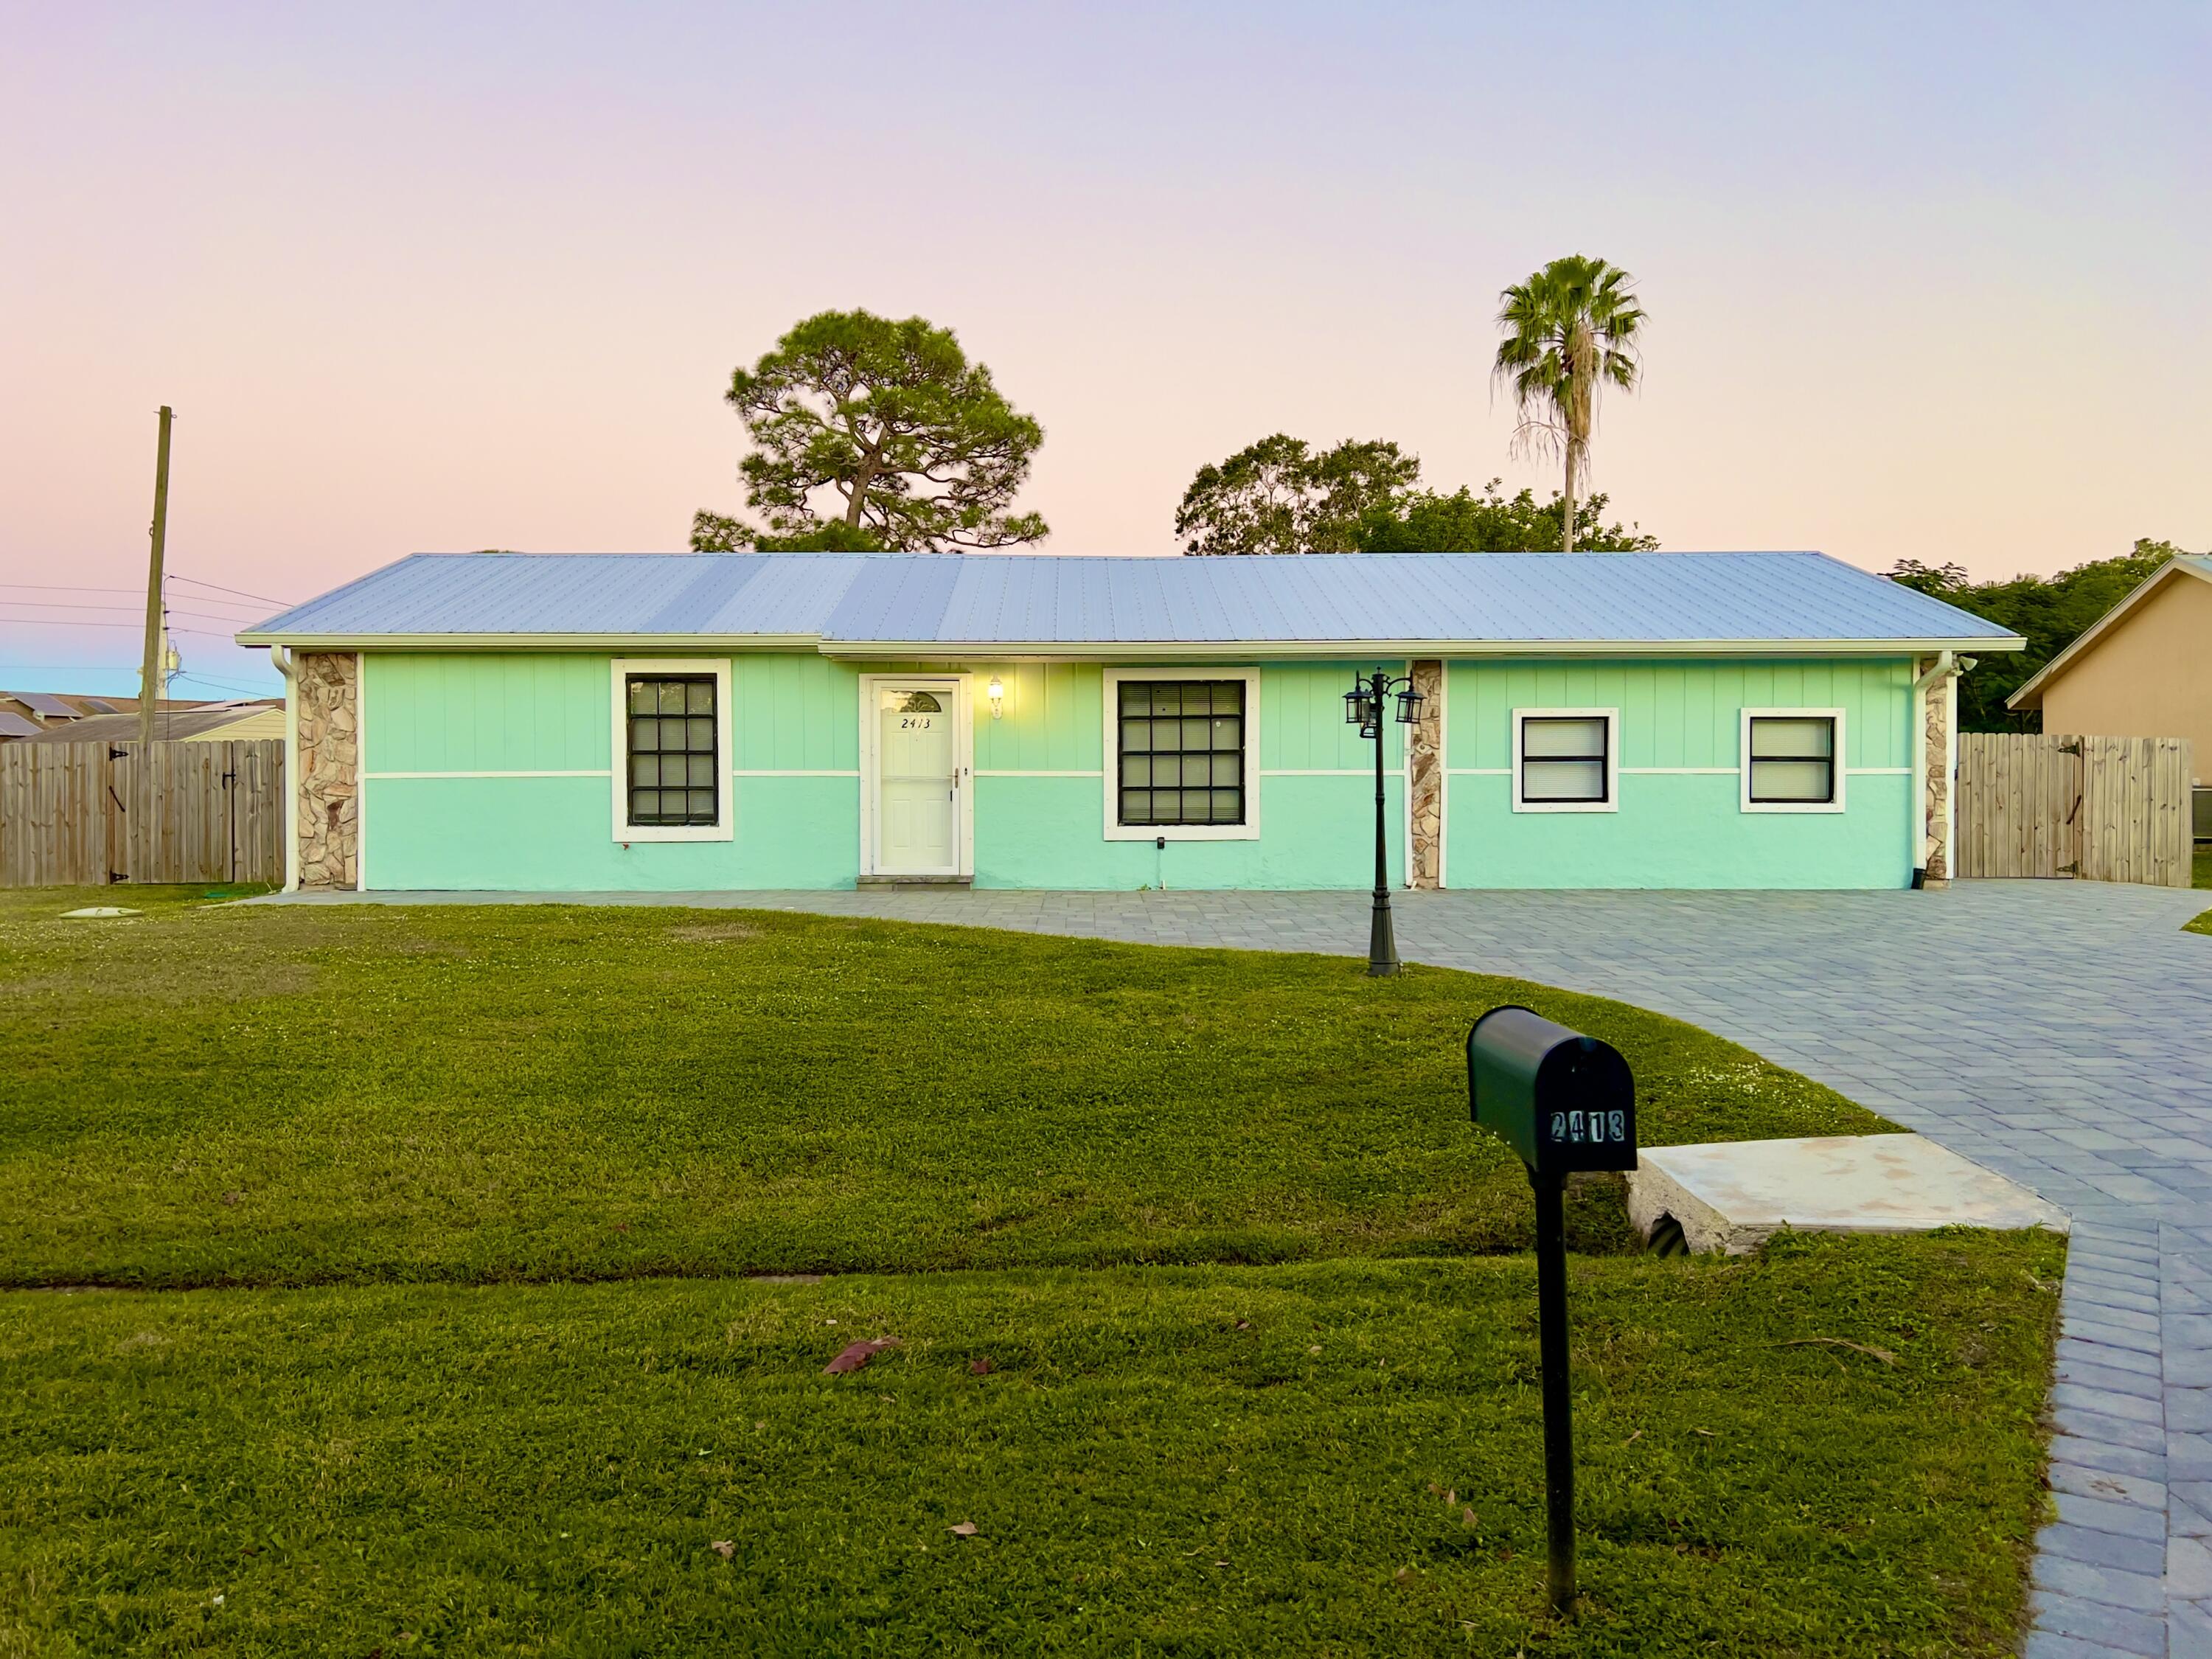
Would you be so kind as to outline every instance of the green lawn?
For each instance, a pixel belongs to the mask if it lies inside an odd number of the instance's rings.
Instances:
[[[132,1287],[0,1291],[0,1659],[106,1654],[1177,1653],[2004,1656],[2014,1648],[2040,1493],[2041,1428],[2063,1241],[2033,1234],[1779,1243],[1755,1259],[1663,1259],[1637,1253],[1610,1179],[1583,1185],[1571,1205],[1585,1603],[1564,1626],[1541,1607],[1542,1510],[1528,1188],[1516,1164],[1468,1122],[1460,1043],[1483,1008],[1519,1000],[1617,1042],[1636,1066],[1646,1143],[1887,1127],[1831,1091],[1698,1030],[1615,1003],[1438,969],[1370,982],[1358,960],[1150,948],[773,915],[645,909],[211,908],[192,892],[128,891],[139,920],[65,923],[58,911],[118,894],[0,893],[0,1285]],[[821,1375],[848,1340],[902,1343],[853,1376]],[[744,1277],[830,1268],[819,1285]]]
[[[1146,947],[781,915],[646,908],[198,907],[151,896],[135,921],[55,921],[79,895],[0,895],[0,1032],[12,1073],[0,1110],[0,1214],[9,1219],[0,1283],[192,1285],[494,1279],[1451,1254],[1525,1248],[1529,1216],[1525,1176],[1499,1143],[1468,1126],[1462,1044],[1471,1020],[1497,1002],[1520,1001],[1617,1043],[1636,1068],[1646,1143],[1866,1131],[1883,1125],[1838,1095],[1693,1028],[1606,1000],[1437,969],[1370,982],[1358,959]],[[1593,1247],[1621,1236],[1620,1206],[1601,1186],[1577,1205],[1577,1237]]]
[[[2195,846],[2192,862],[2192,885],[2198,889],[2212,889],[2212,842]],[[2208,909],[2185,926],[2188,930],[2212,935],[2212,909]]]
[[[1573,1262],[1584,1605],[1564,1628],[1543,1612],[1541,1477],[1532,1273],[1526,1258],[843,1278],[811,1287],[720,1281],[0,1297],[0,1653],[447,1654],[1016,1653],[1996,1656],[2011,1652],[2039,1493],[2039,1413],[2063,1245],[2044,1236],[1795,1244],[1758,1261],[1618,1257]],[[906,1345],[849,1377],[820,1375],[845,1339],[886,1334]]]

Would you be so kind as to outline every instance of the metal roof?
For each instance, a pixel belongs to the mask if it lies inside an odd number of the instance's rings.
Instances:
[[[801,646],[842,657],[997,652],[1073,656],[1133,649],[1172,655],[1273,648],[1297,655],[1379,647],[1437,652],[1569,651],[2018,649],[2019,638],[1932,598],[1816,552],[1415,554],[1235,557],[775,554],[414,555],[239,634],[240,644],[492,648]]]
[[[72,719],[77,717],[82,711],[56,695],[32,691],[0,691],[0,698],[14,700],[38,716]]]

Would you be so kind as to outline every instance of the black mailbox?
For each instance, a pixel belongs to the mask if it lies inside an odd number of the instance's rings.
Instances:
[[[1535,1174],[1551,1176],[1584,1170],[1627,1171],[1638,1166],[1633,1078],[1626,1060],[1611,1045],[1574,1031],[1518,1006],[1494,1008],[1476,1021],[1466,1042],[1473,1120],[1500,1135]]]

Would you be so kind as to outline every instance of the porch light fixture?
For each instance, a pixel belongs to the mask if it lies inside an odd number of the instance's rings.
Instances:
[[[1345,695],[1347,723],[1358,727],[1361,737],[1375,744],[1375,884],[1372,896],[1369,975],[1389,976],[1399,971],[1388,881],[1385,793],[1382,734],[1382,709],[1395,691],[1397,724],[1410,726],[1419,721],[1424,698],[1407,677],[1391,678],[1385,669],[1356,678],[1354,689]]]
[[[992,718],[995,720],[1002,719],[1005,690],[1002,679],[994,674],[989,680],[987,690]]]
[[[1355,690],[1345,695],[1347,723],[1358,726],[1362,738],[1378,738],[1378,708],[1395,687],[1396,723],[1411,726],[1418,722],[1424,697],[1406,678],[1392,680],[1379,671],[1370,680],[1367,676],[1356,682]]]

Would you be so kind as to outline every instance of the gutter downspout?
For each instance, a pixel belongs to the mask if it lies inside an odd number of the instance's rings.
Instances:
[[[285,850],[283,892],[295,892],[299,886],[299,847],[297,828],[299,787],[298,766],[298,706],[292,656],[288,647],[279,645],[270,646],[270,661],[285,681],[284,763],[284,823]]]
[[[1977,664],[1974,658],[1960,658],[1949,647],[1940,651],[1931,666],[1914,680],[1914,819],[1917,856],[1910,885],[1915,891],[1925,887],[1929,856],[1934,839],[1929,832],[1928,815],[1925,696],[1940,684],[1948,701],[1945,726],[1947,774],[1954,779],[1954,789],[1946,794],[1946,823],[1943,839],[1948,853],[1955,810],[1956,732],[1955,680]]]

